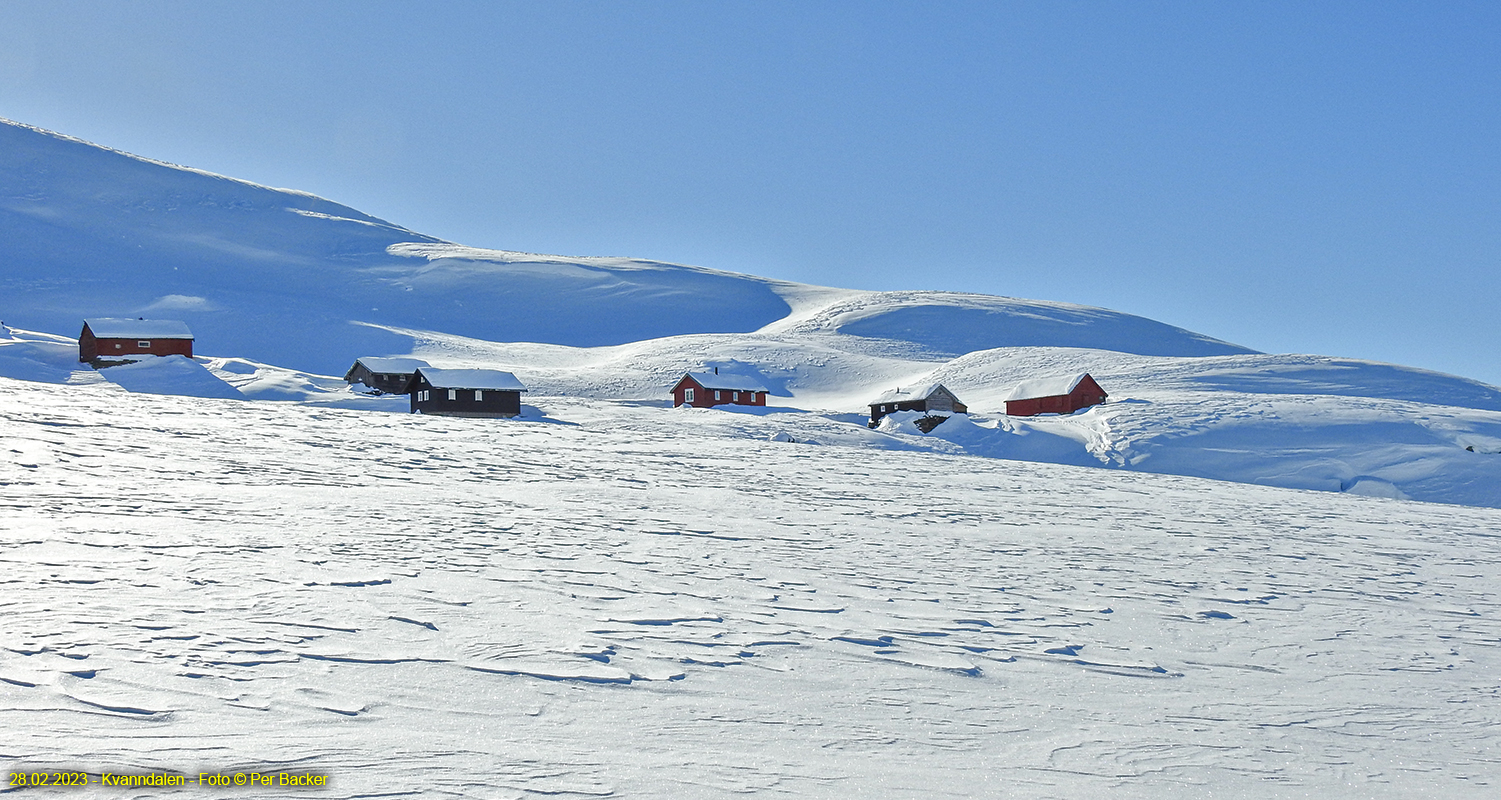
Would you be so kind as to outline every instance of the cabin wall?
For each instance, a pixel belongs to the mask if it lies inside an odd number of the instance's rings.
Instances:
[[[1059,395],[1006,402],[1006,414],[1014,416],[1032,416],[1046,413],[1069,414],[1079,410],[1103,403],[1106,397],[1102,389],[1092,381],[1080,381],[1073,392],[1067,395]]]
[[[906,401],[896,403],[876,404],[870,406],[870,422],[868,427],[875,427],[884,416],[901,411],[914,411],[926,413],[931,410],[929,401],[921,399],[918,400]],[[881,410],[883,407],[888,410]]]
[[[135,355],[153,355],[157,356],[182,355],[191,358],[193,354],[193,340],[185,339],[114,339],[96,338],[89,336],[91,351],[86,353],[82,336],[80,340],[80,361],[92,361],[98,358],[124,357]],[[148,341],[149,345],[143,348],[138,345],[142,341]]]
[[[444,388],[434,388],[420,381],[409,396],[411,412],[427,415],[494,418],[514,417],[520,414],[520,391],[481,390],[481,400],[475,400],[476,389],[452,389],[456,396],[454,400],[448,400],[449,390]],[[419,400],[422,391],[429,392],[429,400]]]
[[[86,325],[79,336],[79,362],[92,362],[97,356],[97,340]]]

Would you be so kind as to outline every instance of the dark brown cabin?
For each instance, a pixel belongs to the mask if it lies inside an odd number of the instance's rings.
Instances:
[[[410,358],[360,357],[344,376],[344,380],[351,385],[362,384],[381,394],[405,394],[418,368],[430,368],[429,364],[422,360]]]
[[[430,415],[469,417],[510,418],[520,414],[520,394],[529,390],[511,373],[497,370],[475,369],[438,369],[430,367],[420,367],[416,371],[408,387],[412,413]]]

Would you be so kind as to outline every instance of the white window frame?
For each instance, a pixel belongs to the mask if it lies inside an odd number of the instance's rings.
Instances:
[[[719,401],[722,399],[720,390],[714,390],[714,400]]]
[[[448,389],[448,400],[452,401],[456,400],[457,393],[457,389]]]
[[[145,340],[137,340],[137,347],[142,348],[147,348],[151,347],[151,341]]]
[[[693,403],[695,400],[695,388],[689,387],[685,388],[684,399],[684,403]]]
[[[483,390],[476,389],[474,392],[474,398],[476,402],[483,402]]]
[[[736,391],[732,393],[732,402],[740,402],[740,392]]]

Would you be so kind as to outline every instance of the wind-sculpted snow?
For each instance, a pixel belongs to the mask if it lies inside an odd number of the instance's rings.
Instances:
[[[0,379],[0,615],[0,749],[10,769],[63,765],[93,771],[289,769],[329,774],[328,797],[732,797],[751,793],[825,797],[1468,797],[1494,794],[1501,600],[1495,584],[1501,512],[903,450],[768,441],[799,413],[751,415],[536,397],[558,423],[451,419],[130,393],[106,382],[69,386]]]
[[[919,345],[925,353],[952,358],[980,349],[1046,346],[1088,348],[1152,356],[1211,356],[1255,352],[1249,349],[1155,321],[1110,310],[1071,304],[947,292],[903,291],[855,297],[830,305],[791,329],[804,332],[827,331],[853,336]]]

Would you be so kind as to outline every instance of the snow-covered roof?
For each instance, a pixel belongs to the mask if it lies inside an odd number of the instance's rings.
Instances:
[[[497,370],[479,369],[441,369],[424,366],[417,368],[423,377],[435,388],[502,390],[525,392],[529,390],[511,373]]]
[[[758,381],[746,376],[728,373],[702,373],[690,372],[685,374],[706,389],[759,392],[770,392],[767,388]]]
[[[908,402],[925,399],[931,396],[940,389],[952,395],[952,392],[936,382],[908,387],[899,387],[883,394],[871,401],[868,405],[877,405],[893,403]]]
[[[413,358],[393,357],[360,357],[355,363],[362,364],[373,373],[413,373],[420,368],[430,368],[429,364],[422,360]]]
[[[1088,373],[1078,373],[1071,375],[1053,376],[1033,379],[1021,382],[1003,399],[1007,401],[1014,401],[1062,395],[1066,395],[1073,391],[1084,378],[1088,377]]]
[[[184,322],[175,320],[158,320],[119,318],[96,318],[83,320],[96,338],[119,339],[187,339],[191,340],[195,338]]]

